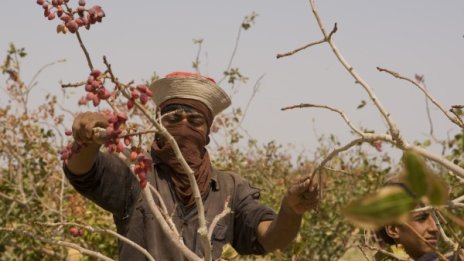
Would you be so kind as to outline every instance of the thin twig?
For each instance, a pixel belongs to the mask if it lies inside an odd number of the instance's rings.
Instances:
[[[224,208],[223,210],[220,214],[216,215],[211,223],[210,228],[209,226],[208,238],[211,238],[213,233],[214,229],[219,221],[231,212],[231,210],[229,206],[230,196],[228,196],[225,201]]]
[[[148,183],[147,185],[149,185],[150,189],[155,196],[156,196],[158,200],[162,211],[160,211],[164,218],[164,219],[168,224],[173,232],[177,233],[177,237],[178,235],[178,233],[175,225],[170,216],[166,206],[164,202],[162,197],[156,188],[152,185]]]
[[[365,252],[362,248],[362,247],[358,245],[358,248],[361,252],[363,256],[367,261],[371,261]]]
[[[364,135],[362,131],[355,127],[344,112],[336,108],[331,107],[327,105],[323,105],[306,103],[301,103],[301,104],[289,106],[280,109],[283,111],[291,109],[300,108],[320,108],[327,109],[331,111],[336,112],[338,113],[352,130],[361,136],[363,136]]]
[[[257,93],[261,84],[260,83],[264,76],[264,74],[257,79],[253,87],[253,91],[251,96],[250,97],[244,110],[243,109],[242,119],[241,117],[239,127],[241,124],[244,120],[247,114],[247,113],[252,101]]]
[[[438,212],[432,212],[434,213],[433,217],[435,221],[440,234],[440,237],[446,244],[454,249],[456,249],[458,245],[459,244],[455,242],[450,238],[448,236],[445,232],[437,215],[434,214]]]
[[[80,81],[82,82],[72,83],[65,83],[67,84],[61,83],[61,87],[64,88],[71,88],[80,87],[85,85],[87,81]]]
[[[302,47],[301,47],[289,52],[281,54],[277,54],[276,57],[277,59],[285,57],[290,56],[298,52],[313,46],[327,42],[338,29],[337,26],[337,22],[336,24],[335,22],[334,27],[328,36],[329,37],[324,37],[324,39],[314,42],[308,44]]]
[[[66,61],[65,59],[62,59],[57,61],[49,63],[41,67],[34,75],[31,79],[28,85],[28,92],[33,88],[31,87],[35,86],[35,82],[38,77],[43,71],[49,67],[50,67],[58,63],[62,63]]]
[[[464,122],[458,117],[452,114],[448,111],[433,97],[430,94],[426,89],[415,81],[400,74],[391,70],[385,69],[386,68],[377,67],[377,70],[388,73],[396,78],[407,81],[411,83],[422,91],[430,101],[442,111],[449,120],[457,125],[462,128],[464,128]]]
[[[89,53],[84,44],[81,38],[79,31],[77,30],[75,33],[76,35],[81,48],[83,51],[85,55],[88,65],[90,69],[90,71],[92,71],[94,67],[93,66]]]
[[[200,74],[200,66],[199,68],[200,61],[199,57],[201,53],[202,46],[203,40],[202,39],[194,41],[194,43],[198,44],[198,48],[194,64],[194,68],[197,74]]]
[[[231,68],[233,60],[236,54],[240,40],[241,33],[242,29],[242,24],[241,24],[238,31],[235,42],[233,51],[232,52],[232,53],[227,66],[225,70],[226,73],[230,68]],[[224,76],[219,80],[217,84],[219,85],[226,79],[226,75],[224,73]],[[246,19],[245,17],[244,19]]]
[[[65,182],[65,175],[64,171],[61,171],[61,178],[60,182],[61,184],[60,188],[59,205],[59,211],[60,221],[63,222],[64,222],[63,207],[64,190]]]

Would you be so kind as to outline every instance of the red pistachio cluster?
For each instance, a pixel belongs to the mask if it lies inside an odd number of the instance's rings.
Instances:
[[[67,4],[70,0],[38,0],[35,2],[39,5],[41,5],[44,10],[44,16],[48,18],[48,20],[53,20],[58,16],[64,24],[57,25],[57,32],[60,33],[60,32],[64,33],[68,32],[74,33],[81,27],[85,27],[86,29],[90,29],[90,26],[98,22],[101,22],[105,14],[101,6],[95,5],[89,8],[85,7],[86,3],[85,0],[79,0],[78,7],[74,9],[70,8]]]
[[[106,134],[109,139],[105,144],[105,146],[109,152],[123,152],[124,146],[129,146],[132,144],[131,140],[131,136],[125,136],[122,144],[120,136],[122,132],[121,127],[127,121],[127,117],[125,113],[120,112],[115,115],[109,115],[109,125],[106,130]],[[146,184],[147,184],[146,175],[152,166],[152,161],[149,157],[145,156],[142,152],[142,148],[135,146],[131,146],[130,151],[129,158],[134,164],[134,173],[138,176],[141,188],[145,188]]]
[[[69,230],[70,234],[75,237],[78,237],[83,235],[84,233],[83,229],[76,227],[70,227]]]
[[[108,114],[109,118],[108,122],[109,124],[107,128],[106,127],[106,131],[107,143],[106,141],[105,146],[111,154],[113,152],[117,152],[119,153],[123,151],[124,147],[123,143],[121,143],[121,140],[119,136],[122,132],[122,127],[128,119],[127,115],[123,112],[118,112],[120,113],[109,115]]]
[[[151,169],[152,165],[152,160],[144,155],[141,151],[140,147],[135,147],[135,146],[131,148],[131,152],[130,156],[131,160],[135,161],[134,168],[134,172],[138,177],[141,188],[145,188],[147,184],[146,176],[148,171]]]
[[[93,105],[96,107],[99,105],[101,100],[106,100],[111,97],[112,93],[104,87],[104,79],[102,74],[100,70],[94,69],[90,74],[88,78],[86,83],[85,88],[87,95],[79,100],[79,105],[84,105],[88,103],[86,102],[92,101]]]
[[[61,155],[61,160],[63,160],[65,164],[67,164],[70,157],[75,153],[79,152],[79,151],[81,148],[83,146],[75,142],[72,142],[62,149],[60,153]],[[67,130],[66,132],[65,130],[65,135],[70,136],[72,136],[72,132],[71,130]]]
[[[127,103],[127,107],[129,110],[133,108],[135,104],[135,100],[139,99],[141,104],[144,105],[148,102],[150,96],[151,98],[152,94],[152,91],[144,84],[140,84],[135,87],[130,87],[130,97]]]

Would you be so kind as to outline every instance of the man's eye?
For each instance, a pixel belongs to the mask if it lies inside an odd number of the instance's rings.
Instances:
[[[423,221],[427,220],[430,214],[426,213],[418,215],[414,218],[414,220],[419,221]]]
[[[180,115],[176,114],[170,114],[172,115],[167,115],[165,118],[166,121],[170,123],[175,123],[180,121],[182,117]]]
[[[201,116],[197,115],[193,115],[188,118],[188,119],[191,124],[197,126],[203,125],[205,123],[205,119]]]

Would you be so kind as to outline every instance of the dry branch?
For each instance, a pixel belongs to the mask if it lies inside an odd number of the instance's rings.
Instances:
[[[379,67],[377,67],[377,70],[381,72],[385,72],[391,75],[396,78],[407,81],[411,83],[422,91],[430,101],[440,109],[450,121],[457,125],[461,128],[464,128],[464,123],[461,118],[453,114],[448,111],[422,86],[415,81],[398,73],[391,70]]]

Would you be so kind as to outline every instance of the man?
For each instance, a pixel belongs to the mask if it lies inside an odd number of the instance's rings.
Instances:
[[[151,87],[155,103],[159,106],[162,116],[162,123],[177,142],[184,157],[194,173],[204,203],[206,220],[209,225],[213,218],[223,211],[225,199],[229,198],[231,213],[222,219],[215,228],[211,239],[213,259],[219,259],[224,244],[229,243],[241,254],[262,254],[286,247],[296,236],[304,213],[317,205],[318,186],[305,179],[300,183],[290,187],[282,201],[278,214],[259,203],[259,190],[250,186],[246,180],[234,173],[217,170],[212,167],[206,147],[209,141],[209,133],[214,117],[230,105],[230,98],[212,79],[191,73],[173,73],[154,82]],[[85,144],[81,150],[70,158],[64,168],[67,177],[76,190],[113,214],[114,219],[118,232],[147,249],[156,260],[185,260],[179,250],[166,238],[170,236],[165,234],[141,197],[139,185],[136,179],[125,164],[114,155],[99,152],[100,145],[94,141],[92,129],[96,127],[107,127],[107,119],[100,113],[87,112],[78,115],[73,122],[73,135],[76,141]],[[163,137],[156,136],[151,151],[155,171],[147,179],[159,192],[186,246],[200,256],[204,256],[203,249],[197,232],[198,224],[196,208],[188,180],[186,175],[175,157],[172,149]],[[120,260],[146,260],[142,254],[127,244],[121,243],[119,248]]]
[[[419,261],[431,261],[440,260],[435,252],[438,246],[439,232],[437,224],[434,218],[433,210],[429,209],[430,210],[418,211],[413,211],[409,213],[404,223],[387,225],[378,230],[377,234],[382,241],[390,246],[397,245],[401,245],[406,253],[414,260]],[[403,183],[396,182],[387,185],[390,186],[398,186],[402,188],[413,197],[415,196],[410,189]],[[462,256],[452,256],[447,258],[451,261],[461,261]],[[419,204],[418,208],[423,208],[424,204]],[[377,260],[384,260],[378,256]]]

